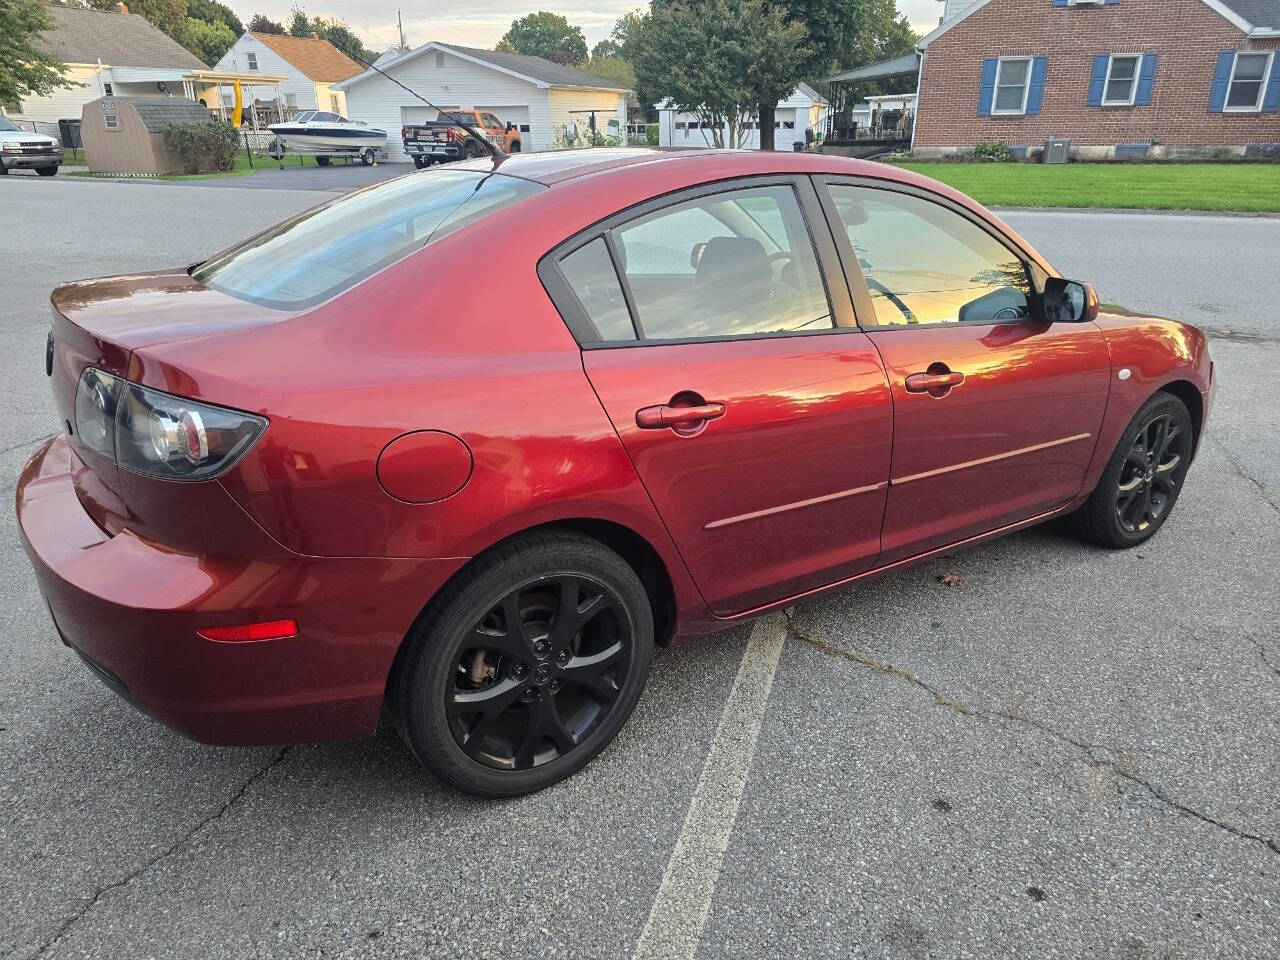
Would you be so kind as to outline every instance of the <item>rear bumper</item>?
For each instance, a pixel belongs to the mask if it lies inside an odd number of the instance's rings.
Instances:
[[[60,637],[87,661],[96,674],[144,712],[196,740],[226,744],[266,744],[367,736],[376,728],[388,673],[397,649],[424,604],[463,561],[313,558],[280,551],[252,559],[180,553],[127,532],[110,536],[87,515],[75,490],[74,471],[83,468],[63,436],[47,443],[24,468],[17,487],[17,511],[23,541]],[[283,618],[297,619],[300,633],[293,638],[252,643],[218,643],[196,635],[201,627]]]
[[[421,143],[405,143],[405,150],[411,156],[429,157],[433,159],[456,159],[461,155],[458,146],[449,146]]]

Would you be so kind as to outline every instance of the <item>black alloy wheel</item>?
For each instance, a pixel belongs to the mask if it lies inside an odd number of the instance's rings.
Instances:
[[[565,756],[583,742],[617,702],[632,658],[630,629],[617,596],[595,579],[563,574],[535,580],[512,589],[479,620],[456,661],[452,686],[445,692],[452,736],[467,755],[494,769],[525,770]]]
[[[1188,436],[1173,413],[1163,413],[1144,423],[1122,464],[1116,491],[1115,513],[1120,526],[1127,532],[1137,535],[1160,523],[1176,498],[1177,486],[1183,472],[1181,468],[1189,451]]]
[[[396,726],[416,757],[450,786],[483,796],[511,796],[544,788],[577,771],[612,741],[636,704],[647,677],[653,646],[653,621],[647,592],[629,563],[599,542],[567,530],[533,535],[496,547],[472,561],[430,604],[402,649],[389,689]]]
[[[1168,518],[1180,494],[1193,451],[1194,439],[1192,420],[1185,404],[1172,394],[1158,392],[1145,403],[1135,416],[1122,436],[1093,493],[1072,517],[1076,530],[1084,537],[1107,547],[1122,548],[1136,546],[1153,536]]]

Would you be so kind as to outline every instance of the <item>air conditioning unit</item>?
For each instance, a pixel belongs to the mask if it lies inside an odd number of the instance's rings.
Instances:
[[[1042,157],[1042,164],[1067,164],[1070,159],[1070,140],[1050,137],[1046,139]]]

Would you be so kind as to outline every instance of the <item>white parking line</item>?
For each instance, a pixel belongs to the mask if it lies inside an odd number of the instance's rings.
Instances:
[[[690,960],[696,953],[738,810],[786,634],[786,620],[780,613],[759,620],[753,627],[688,812],[646,924],[633,954],[633,960]]]

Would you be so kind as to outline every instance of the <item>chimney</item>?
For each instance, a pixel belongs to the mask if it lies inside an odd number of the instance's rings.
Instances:
[[[115,9],[118,14],[124,15],[128,15],[130,11],[127,5],[123,2],[116,2]]]

